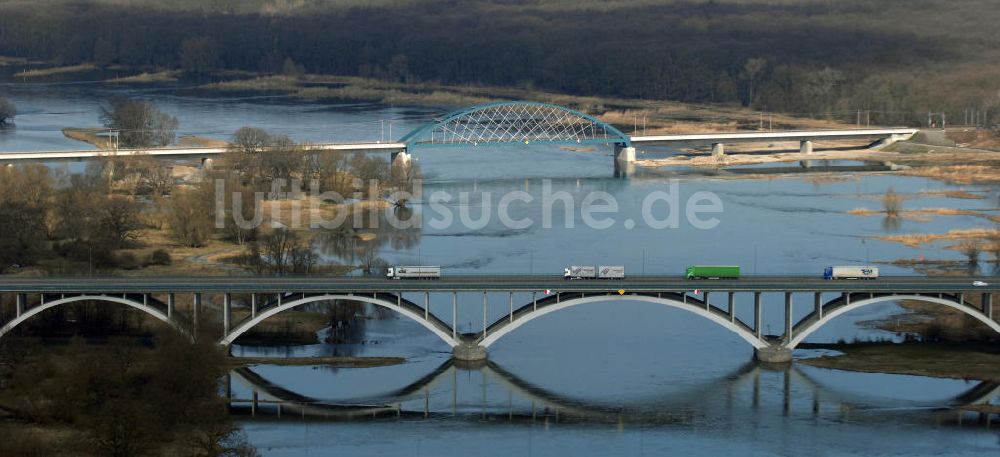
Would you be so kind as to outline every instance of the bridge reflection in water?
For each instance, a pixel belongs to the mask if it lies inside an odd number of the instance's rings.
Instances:
[[[225,389],[231,412],[248,420],[297,420],[340,421],[391,418],[410,419],[452,417],[480,420],[537,423],[610,423],[622,427],[629,425],[683,425],[723,417],[738,416],[747,412],[789,416],[805,414],[832,420],[857,422],[876,421],[889,415],[906,415],[908,419],[939,424],[985,423],[987,427],[998,418],[979,410],[1000,397],[1000,382],[981,382],[953,397],[935,401],[909,401],[854,394],[825,386],[796,365],[748,362],[729,374],[704,384],[624,405],[577,399],[534,385],[492,362],[463,362],[449,359],[425,376],[397,390],[377,395],[332,402],[301,395],[274,384],[250,368],[236,368],[226,376]]]

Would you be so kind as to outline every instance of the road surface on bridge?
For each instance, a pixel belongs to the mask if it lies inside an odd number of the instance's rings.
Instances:
[[[615,291],[672,292],[701,290],[799,292],[864,292],[883,293],[906,292],[943,293],[978,290],[985,292],[1000,292],[1000,277],[930,277],[908,276],[882,277],[875,280],[826,280],[819,276],[746,276],[740,279],[706,280],[688,280],[681,276],[646,275],[617,280],[567,280],[558,275],[447,275],[439,279],[427,280],[396,280],[377,277],[99,277],[32,278],[0,277],[0,292],[95,293],[154,293],[158,292],[245,293],[318,292],[416,292],[489,291],[538,292],[548,289],[554,293],[564,291],[586,292]],[[989,284],[983,287],[973,286],[973,281],[983,281]]]
[[[918,130],[907,128],[885,128],[879,129],[801,130],[797,131],[741,132],[725,132],[698,134],[678,134],[635,136],[626,138],[635,144],[703,144],[769,141],[841,140],[855,138],[875,138],[913,135]],[[82,160],[113,156],[123,157],[132,156],[150,156],[166,158],[205,158],[225,153],[228,149],[224,147],[169,147],[161,148],[102,150],[39,151],[31,152],[0,152],[0,163],[8,163],[59,160]],[[309,145],[310,150],[325,151],[374,152],[399,152],[408,150],[412,145],[403,142],[367,143],[334,143]],[[608,143],[613,143],[617,140],[609,138]]]

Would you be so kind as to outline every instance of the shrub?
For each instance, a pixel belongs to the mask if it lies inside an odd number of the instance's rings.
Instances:
[[[171,265],[172,259],[168,251],[162,248],[156,250],[151,253],[148,264],[151,265]]]

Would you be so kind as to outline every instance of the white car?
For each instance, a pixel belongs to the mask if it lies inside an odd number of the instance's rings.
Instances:
[[[976,280],[977,281],[973,281],[972,285],[976,287],[985,287],[989,285],[987,282]]]

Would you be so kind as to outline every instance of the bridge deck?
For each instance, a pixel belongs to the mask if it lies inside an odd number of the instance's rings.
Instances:
[[[101,150],[36,151],[32,152],[0,152],[0,162],[62,160],[79,160],[111,156],[153,156],[167,158],[201,157],[217,155],[225,153],[228,149],[224,147],[170,147],[164,148]],[[392,142],[388,143],[333,143],[308,145],[309,149],[321,151],[376,152],[392,152],[406,150],[406,145],[402,143]]]
[[[912,135],[917,133],[918,129],[906,128],[881,128],[877,129],[853,129],[819,130],[776,131],[758,132],[738,132],[694,134],[678,134],[635,136],[631,137],[632,143],[663,143],[682,142],[686,143],[697,142],[705,143],[757,141],[787,141],[810,140],[826,140],[886,137],[894,135]]]
[[[732,142],[813,140],[828,139],[872,138],[914,134],[918,130],[907,128],[882,128],[878,129],[807,130],[799,131],[741,132],[694,134],[680,134],[637,136],[630,137],[630,141],[635,144],[654,143],[721,143]],[[227,147],[171,147],[166,148],[99,150],[40,151],[32,152],[0,152],[0,163],[4,163],[57,160],[82,160],[110,156],[125,156],[146,155],[167,158],[204,157],[226,153]],[[388,142],[384,143],[333,143],[309,145],[314,150],[364,152],[391,152],[407,150],[408,144],[404,142]]]
[[[801,292],[905,292],[950,293],[964,291],[1000,292],[1000,277],[923,277],[911,276],[883,277],[876,280],[855,281],[845,280],[825,280],[818,276],[749,276],[734,280],[687,280],[680,276],[631,276],[622,280],[566,280],[557,275],[465,275],[447,276],[433,280],[395,280],[379,278],[333,277],[160,277],[140,278],[134,277],[0,278],[0,292],[95,293],[182,292],[225,293],[336,292],[343,293],[489,291],[536,292],[548,289],[553,291],[598,292],[617,291],[678,292],[698,290],[721,291]],[[988,287],[974,287],[971,283],[977,280],[988,282]]]

